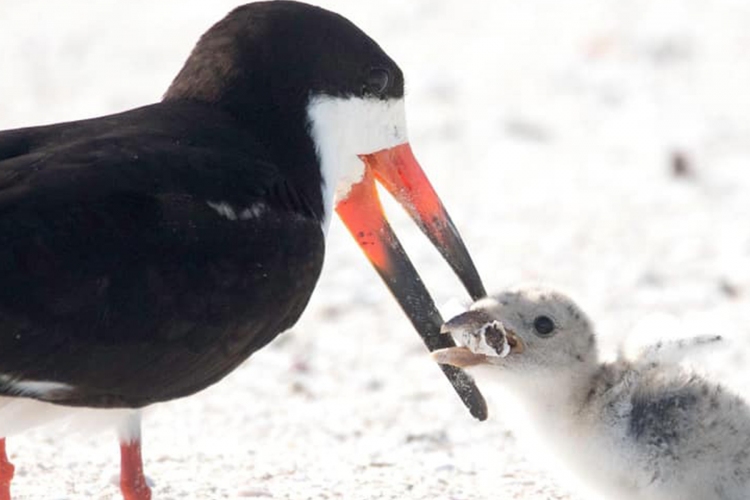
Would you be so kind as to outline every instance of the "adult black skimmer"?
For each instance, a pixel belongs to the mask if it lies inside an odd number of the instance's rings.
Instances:
[[[142,472],[139,407],[192,394],[219,380],[295,322],[306,306],[322,268],[326,230],[335,209],[432,350],[453,345],[449,338],[438,334],[442,318],[384,218],[374,183],[381,182],[411,215],[456,272],[474,300],[486,293],[462,240],[418,164],[407,141],[402,72],[374,41],[340,15],[300,3],[281,1],[249,4],[236,9],[203,35],[160,103],[100,118],[1,132],[0,142],[0,437],[0,500],[8,499],[13,469],[4,453],[5,437],[43,419],[43,411],[31,422],[8,418],[18,402],[113,409],[121,440],[121,489],[126,500],[143,500],[151,497]],[[486,418],[485,402],[470,378],[457,368],[442,367],[475,417]]]
[[[604,363],[598,355],[595,331],[587,316],[569,297],[549,289],[534,287],[505,291],[474,303],[470,310],[450,320],[444,327],[462,346],[438,350],[431,355],[441,362],[482,370],[506,388],[510,401],[504,407],[512,413],[514,405],[520,411],[512,422],[520,440],[532,440],[529,450],[541,461],[555,459],[552,470],[570,470],[585,490],[593,490],[592,498],[624,500],[738,500],[750,498],[750,406],[738,396],[678,363],[691,352],[715,345],[721,336],[651,339],[653,343],[634,350],[622,350],[619,359]]]

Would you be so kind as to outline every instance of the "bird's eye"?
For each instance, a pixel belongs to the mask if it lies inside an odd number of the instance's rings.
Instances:
[[[371,95],[381,95],[386,89],[390,81],[390,74],[386,69],[380,68],[371,69],[366,78],[363,88],[363,93]]]
[[[553,333],[555,329],[555,325],[552,319],[547,316],[542,315],[535,318],[533,324],[536,333],[540,336],[545,337],[549,336]]]

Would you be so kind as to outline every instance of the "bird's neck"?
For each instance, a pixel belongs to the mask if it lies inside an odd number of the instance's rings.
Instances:
[[[567,373],[519,373],[503,373],[502,384],[510,400],[507,404],[503,404],[503,415],[524,447],[534,458],[558,470],[577,460],[576,455],[582,444],[590,441],[590,431],[581,421],[579,416],[585,400],[590,380],[595,370],[585,369]]]
[[[308,121],[303,104],[283,112],[268,106],[273,100],[260,94],[253,99],[247,98],[240,100],[226,97],[215,103],[193,98],[170,95],[162,101],[168,105],[189,105],[206,106],[230,120],[235,128],[250,137],[263,153],[263,159],[270,162],[280,173],[278,185],[270,186],[271,194],[278,193],[280,197],[292,200],[296,210],[303,215],[314,218],[323,225],[330,219],[330,200],[326,200],[327,193],[323,188],[324,183],[320,163],[315,144],[309,133]]]
[[[258,54],[252,51],[240,54],[231,44],[231,37],[218,36],[210,32],[204,35],[163,97],[164,102],[192,102],[210,106],[232,117],[239,128],[250,133],[254,138],[269,154],[273,162],[281,171],[289,185],[302,200],[310,214],[324,224],[330,218],[329,207],[331,203],[327,202],[316,145],[310,134],[307,107],[310,96],[303,93],[288,93],[285,88],[279,88],[262,78],[254,78],[252,73],[236,71],[238,67],[255,68],[260,64],[255,58]],[[232,32],[242,28],[241,24],[226,27]],[[230,23],[236,23],[232,20],[224,20],[217,24]]]
[[[533,420],[539,419],[541,424],[546,426],[549,424],[541,422],[548,419],[563,425],[569,420],[576,421],[578,413],[584,405],[591,386],[591,381],[599,368],[594,364],[584,366],[580,365],[565,371],[555,370],[549,370],[528,374],[514,374],[511,392]]]

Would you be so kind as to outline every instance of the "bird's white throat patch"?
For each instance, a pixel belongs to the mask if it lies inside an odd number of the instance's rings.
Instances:
[[[365,166],[359,156],[372,153],[407,142],[404,99],[383,100],[374,98],[349,97],[345,98],[322,95],[317,95],[310,98],[307,109],[310,135],[314,143],[321,167],[323,197],[325,213],[323,228],[327,230],[331,217],[335,200],[344,198],[355,183],[363,178]]]

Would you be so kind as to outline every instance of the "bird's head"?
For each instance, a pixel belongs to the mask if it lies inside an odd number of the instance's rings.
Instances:
[[[475,301],[487,294],[461,237],[412,152],[407,135],[404,100],[404,77],[398,65],[367,35],[339,14],[298,2],[274,1],[253,3],[237,8],[205,33],[165,95],[165,100],[188,100],[205,102],[227,111],[269,151],[269,157],[281,169],[325,229],[335,210],[431,348],[452,345],[438,334],[442,319],[384,216],[375,183],[379,182],[405,209],[444,257]]]
[[[433,356],[438,362],[461,367],[487,365],[529,378],[535,374],[548,375],[553,379],[571,370],[585,373],[597,365],[596,339],[590,323],[584,312],[568,297],[551,289],[534,287],[505,291],[480,300],[474,303],[469,310],[448,321],[443,327],[442,331],[453,336],[459,345],[434,352]]]
[[[395,197],[446,258],[475,300],[486,294],[478,274],[458,232],[415,157],[408,140],[404,104],[404,79],[402,71],[378,44],[347,19],[335,13],[299,2],[274,1],[252,3],[236,8],[203,35],[163,99],[205,102],[228,111],[268,149],[271,159],[296,183],[294,187],[326,227],[335,209],[372,263],[384,274],[401,270],[395,261],[406,256],[394,255],[394,238],[385,219],[375,186],[376,180]]]

